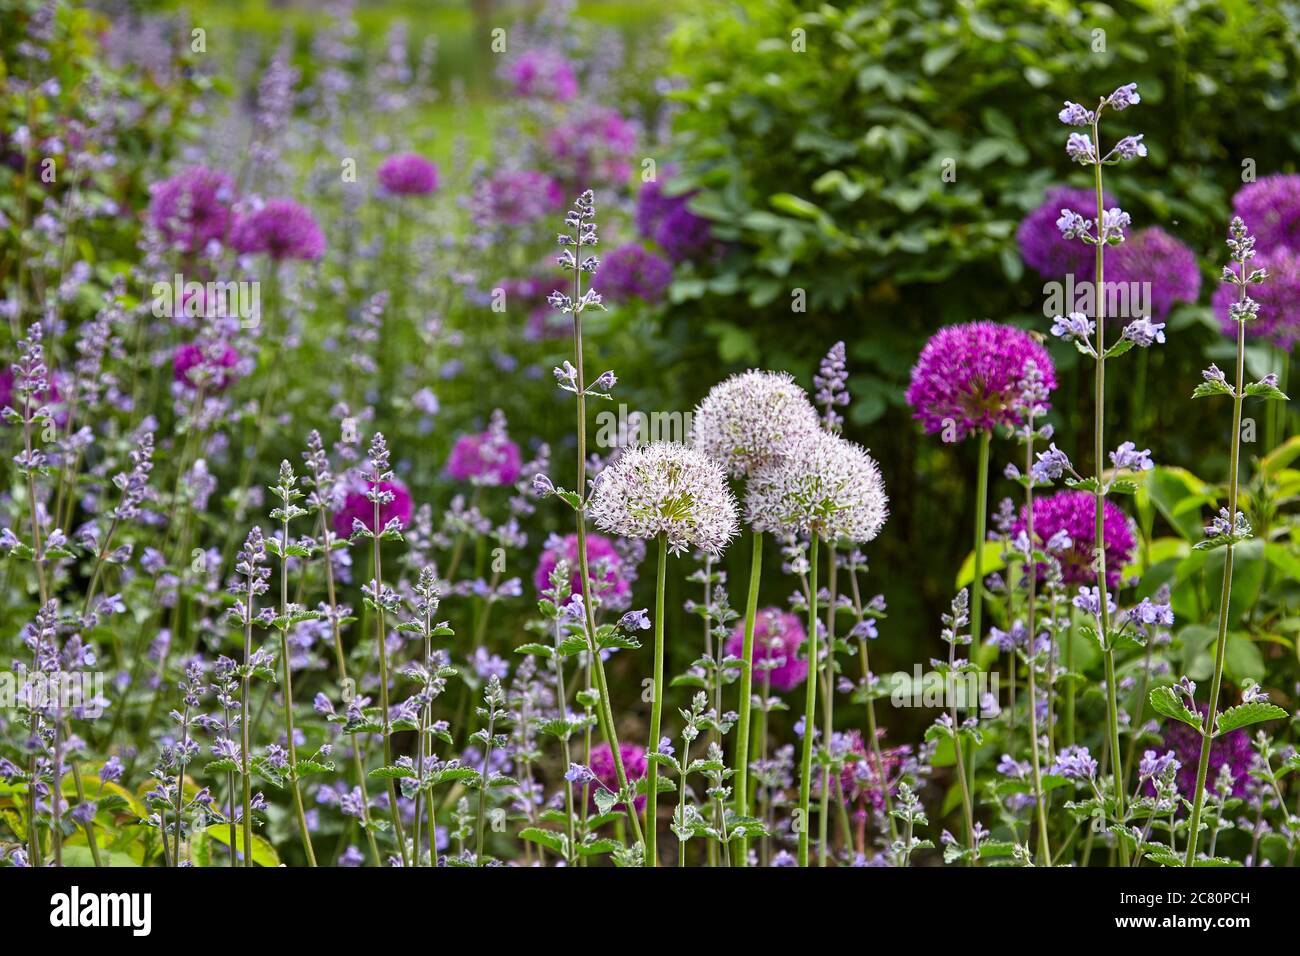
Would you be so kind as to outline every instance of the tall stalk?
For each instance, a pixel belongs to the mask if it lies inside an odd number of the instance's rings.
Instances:
[[[815,532],[811,535],[808,604],[808,624],[807,631],[809,668],[806,680],[806,693],[804,715],[799,800],[799,819],[798,864],[802,867],[808,867],[810,829],[809,814],[818,671],[818,634],[817,605],[819,558],[819,537]]]
[[[659,752],[664,686],[664,629],[667,552],[667,534],[659,533],[657,540],[657,571],[654,628],[654,655],[648,753]],[[651,760],[647,769],[647,791],[645,845],[647,866],[654,867],[658,865],[656,849],[657,837],[657,815],[658,761]],[[682,787],[686,783],[683,776]]]
[[[743,664],[740,677],[739,703],[735,762],[735,812],[740,817],[749,816],[751,807],[748,778],[750,731],[753,685],[753,647],[762,564],[763,532],[755,530],[752,535],[752,553],[742,649]],[[737,842],[736,864],[742,868],[748,865],[748,840],[742,835]]]

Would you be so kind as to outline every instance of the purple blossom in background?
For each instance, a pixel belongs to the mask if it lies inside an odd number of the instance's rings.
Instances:
[[[32,410],[44,406],[49,411],[55,423],[61,428],[66,425],[69,413],[58,385],[61,375],[58,371],[46,379],[45,386],[34,393],[31,398]],[[6,407],[12,407],[21,413],[22,399],[15,394],[13,369],[9,366],[0,367],[0,410]],[[7,419],[0,418],[0,423],[9,424]]]
[[[1095,540],[1095,496],[1087,491],[1066,490],[1047,496],[1039,496],[1034,499],[1034,531],[1039,541],[1047,541],[1062,531],[1069,536],[1073,546],[1059,555],[1063,580],[1067,585],[1093,583],[1097,580],[1093,567]],[[1104,504],[1103,521],[1106,555],[1106,578],[1108,587],[1112,589],[1118,585],[1122,569],[1133,556],[1135,545],[1135,538],[1127,516],[1112,501],[1106,500]],[[1013,535],[1027,531],[1026,513],[1022,507],[1020,518],[1013,529]],[[1039,565],[1040,576],[1046,572],[1046,566]]]
[[[170,244],[190,254],[201,252],[211,241],[225,242],[232,220],[232,206],[235,197],[233,180],[227,174],[198,165],[187,168],[170,178],[152,186],[148,214],[150,222]]]
[[[1043,376],[1044,387],[1049,391],[1056,389],[1055,369],[1049,354],[1030,333],[1011,326],[986,321],[945,327],[937,332],[924,347],[913,370],[906,398],[927,434],[945,433],[950,425],[958,442],[976,431],[1021,423],[1019,415],[1014,409],[1027,364],[1031,359]]]
[[[1094,252],[1083,243],[1066,239],[1056,224],[1063,210],[1068,210],[1085,219],[1096,217],[1096,194],[1090,190],[1059,186],[1049,189],[1043,202],[1023,219],[1017,231],[1017,239],[1023,260],[1046,280],[1063,280],[1067,274],[1073,276],[1076,282],[1092,280],[1095,269]],[[1104,207],[1109,208],[1115,204],[1111,197],[1104,195]]]
[[[776,607],[768,607],[758,611],[755,619],[753,644],[754,686],[757,691],[767,679],[772,689],[779,692],[787,692],[803,683],[808,673],[808,661],[797,656],[800,646],[806,639],[806,632],[799,616]],[[743,649],[745,621],[739,621],[726,643],[726,654],[739,658]],[[765,669],[761,663],[770,661],[776,665]]]
[[[398,480],[386,480],[378,482],[377,488],[392,498],[381,504],[379,528],[374,528],[374,504],[367,495],[367,491],[376,487],[376,482],[367,482],[364,487],[352,490],[347,494],[341,507],[332,516],[333,527],[336,534],[345,538],[351,535],[355,518],[373,532],[381,531],[395,517],[403,528],[409,524],[412,512],[412,497],[406,486]]]
[[[324,235],[310,212],[296,201],[286,198],[269,199],[261,208],[241,216],[236,222],[231,237],[232,246],[241,254],[264,253],[277,262],[287,259],[312,260],[320,258],[325,249]]]
[[[1253,758],[1249,730],[1237,729],[1213,740],[1210,751],[1209,768],[1206,778],[1207,790],[1212,790],[1223,766],[1227,766],[1234,779],[1232,796],[1245,797]],[[1181,796],[1189,800],[1193,799],[1203,738],[1196,730],[1180,721],[1170,720],[1165,723],[1164,746],[1173,752],[1182,765],[1176,777]],[[1208,710],[1208,704],[1202,703],[1196,706],[1203,720]]]
[[[552,159],[564,172],[565,182],[571,186],[577,184],[623,184],[631,174],[633,156],[637,143],[637,129],[614,108],[603,106],[588,106],[567,117],[546,134],[546,147]]]
[[[1156,226],[1136,232],[1111,251],[1106,262],[1105,283],[1150,283],[1150,319],[1163,324],[1174,305],[1179,302],[1194,303],[1200,291],[1201,277],[1194,251]]]
[[[635,298],[651,303],[659,302],[672,279],[672,264],[666,259],[635,243],[630,243],[619,247],[604,256],[601,263],[599,287],[605,298],[613,302],[626,302]]]
[[[475,223],[481,227],[500,226],[519,227],[555,213],[563,209],[565,200],[563,188],[553,177],[536,170],[502,170],[478,182],[472,194],[471,209]]]
[[[610,791],[617,793],[619,789],[616,766],[610,746],[603,741],[591,747],[590,771],[594,776],[596,781]],[[629,785],[633,786],[645,776],[647,770],[646,751],[644,747],[628,743],[620,743],[620,754]],[[639,795],[634,800],[636,812],[644,811],[646,795]],[[589,805],[594,809],[596,805],[594,798],[594,785]],[[621,802],[615,806],[622,806]]]
[[[1275,251],[1283,247],[1294,252],[1300,252],[1300,174],[1274,174],[1243,186],[1235,195],[1233,201],[1233,213],[1249,225],[1262,250]]]
[[[512,86],[513,92],[519,96],[565,102],[573,99],[578,94],[578,83],[573,67],[561,53],[552,48],[527,49],[505,67],[505,76]]]
[[[228,371],[236,367],[240,359],[239,353],[230,344],[220,344],[215,349],[215,355],[211,352],[205,355],[204,345],[196,343],[186,343],[177,347],[173,354],[172,362],[174,380],[196,391],[201,386],[210,393],[224,391],[234,378]],[[208,373],[204,382],[195,372],[198,368]]]
[[[1251,286],[1250,296],[1258,305],[1256,317],[1247,321],[1245,327],[1247,338],[1263,339],[1289,353],[1300,338],[1300,252],[1283,247],[1257,254],[1252,262],[1251,269],[1264,269],[1268,275],[1267,281]],[[1237,326],[1231,310],[1239,298],[1239,290],[1231,282],[1222,282],[1212,297],[1213,308],[1223,334],[1236,338]]]
[[[623,560],[611,539],[600,534],[589,534],[587,538],[588,560],[592,578],[600,582],[602,578],[596,568],[603,562],[608,566],[602,579],[609,587],[599,594],[604,602],[617,606],[624,606],[631,593],[631,581]],[[539,594],[551,588],[550,577],[560,560],[566,561],[571,569],[570,589],[572,593],[583,593],[576,534],[570,534],[562,538],[551,538],[542,554],[534,574],[534,582]]]
[[[377,177],[384,190],[389,194],[408,196],[432,194],[438,187],[439,177],[437,165],[415,153],[402,153],[390,156],[383,160],[377,168]]]
[[[641,236],[656,243],[671,260],[679,262],[698,257],[707,252],[714,246],[710,222],[688,210],[688,203],[694,195],[694,191],[669,196],[664,194],[662,181],[656,180],[643,184],[638,194],[635,217],[638,231]]]
[[[522,459],[519,447],[506,436],[504,417],[495,411],[492,425],[484,433],[461,435],[456,441],[447,460],[446,473],[455,480],[468,481],[489,486],[503,486],[513,484],[520,476]]]

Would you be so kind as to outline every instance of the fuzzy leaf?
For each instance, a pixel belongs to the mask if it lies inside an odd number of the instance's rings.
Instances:
[[[1245,726],[1266,720],[1283,719],[1288,716],[1288,712],[1279,706],[1263,702],[1256,702],[1243,704],[1229,708],[1218,715],[1214,736],[1218,737]]]
[[[1165,686],[1152,689],[1149,695],[1149,701],[1153,709],[1164,716],[1178,720],[1200,731],[1202,727],[1199,717],[1189,709],[1175,691],[1170,687]]]

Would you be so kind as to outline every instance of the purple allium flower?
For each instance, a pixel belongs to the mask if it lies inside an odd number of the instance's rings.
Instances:
[[[294,200],[286,198],[272,198],[259,208],[240,217],[233,228],[231,243],[240,254],[264,253],[277,261],[288,259],[313,260],[320,258],[325,249],[325,240],[320,227],[307,209]]]
[[[590,770],[597,781],[607,789],[616,793],[619,789],[617,771],[611,748],[607,743],[602,742],[593,746],[591,752]],[[628,743],[620,743],[620,754],[629,784],[633,786],[646,775],[647,768],[646,751],[644,747]],[[645,807],[646,795],[635,797],[634,804],[637,812],[641,812]],[[593,794],[590,802],[592,809],[596,807],[593,788]],[[615,806],[622,806],[621,802]]]
[[[638,232],[643,238],[654,241],[674,263],[698,257],[714,246],[710,222],[688,210],[688,205],[695,191],[669,196],[664,194],[662,182],[656,180],[643,184],[637,197],[636,218]]]
[[[367,528],[376,533],[381,530],[395,517],[403,528],[408,525],[412,512],[412,496],[404,484],[396,479],[365,483],[363,487],[352,490],[346,495],[343,505],[331,516],[336,535],[346,538],[352,533],[354,519],[359,521]],[[381,504],[379,528],[374,528],[374,504],[367,496],[367,491],[376,487],[392,496],[391,500]]]
[[[516,227],[525,225],[557,212],[564,207],[564,191],[560,183],[544,173],[533,170],[504,170],[476,183],[471,203],[472,214],[476,224],[482,227],[497,225]]]
[[[1227,766],[1234,779],[1232,796],[1245,797],[1253,755],[1249,732],[1244,729],[1237,729],[1213,740],[1210,749],[1209,768],[1206,778],[1207,789],[1212,790],[1222,767]],[[1203,738],[1196,730],[1180,721],[1168,720],[1164,732],[1164,747],[1173,752],[1182,765],[1176,777],[1181,796],[1189,800],[1193,799]],[[1203,720],[1208,710],[1208,704],[1201,703],[1196,706]]]
[[[1249,269],[1264,269],[1268,276],[1265,282],[1251,286],[1250,296],[1258,305],[1256,317],[1245,322],[1247,338],[1261,338],[1288,352],[1300,338],[1300,252],[1280,247],[1257,254]],[[1240,295],[1239,289],[1230,282],[1224,282],[1215,291],[1211,303],[1224,334],[1236,339],[1237,323],[1231,312]]]
[[[1090,491],[1064,490],[1048,496],[1039,496],[1034,499],[1034,532],[1039,541],[1047,541],[1063,531],[1069,536],[1071,547],[1059,555],[1063,580],[1066,585],[1095,583],[1097,577],[1093,569],[1095,538],[1095,497]],[[1134,554],[1135,540],[1129,520],[1117,505],[1106,499],[1104,503],[1103,518],[1106,555],[1106,579],[1108,587],[1112,589],[1118,585],[1122,569]],[[1012,531],[1016,536],[1027,529],[1026,513],[1022,507],[1020,518]],[[1040,576],[1046,569],[1044,565],[1039,565]]]
[[[384,190],[389,194],[406,196],[431,194],[438,188],[439,178],[437,165],[417,154],[408,152],[389,156],[382,161],[377,169],[377,177]]]
[[[608,565],[602,580],[609,586],[600,595],[603,601],[618,606],[630,597],[631,582],[624,566],[624,561],[611,539],[597,534],[589,534],[587,538],[588,560],[593,579],[598,579],[597,565],[603,561]],[[570,534],[562,538],[553,538],[542,553],[534,575],[534,582],[539,593],[551,588],[550,577],[560,560],[566,561],[571,569],[570,589],[574,593],[583,593],[576,534]]]
[[[507,437],[504,415],[494,411],[492,423],[484,433],[461,435],[456,441],[447,461],[446,472],[453,479],[494,487],[510,485],[518,479],[523,464],[519,447]]]
[[[702,452],[721,463],[731,476],[738,478],[749,475],[758,467],[780,458],[801,435],[819,430],[821,420],[804,391],[789,373],[751,370],[730,377],[715,385],[696,408],[692,416],[691,441]]]
[[[1156,322],[1163,323],[1176,302],[1195,302],[1200,290],[1201,278],[1194,251],[1156,226],[1138,231],[1112,250],[1106,264],[1106,283],[1150,283],[1150,317]]]
[[[551,129],[546,137],[546,147],[551,156],[565,171],[565,180],[569,183],[590,183],[621,184],[631,175],[633,154],[637,141],[637,132],[634,125],[613,108],[604,106],[590,106],[578,111]]]
[[[1261,248],[1271,251],[1284,247],[1295,252],[1300,252],[1300,174],[1274,174],[1243,186],[1233,198],[1234,214],[1249,224]]]
[[[198,165],[183,170],[176,175],[152,186],[148,213],[150,222],[169,243],[191,254],[199,252],[214,240],[224,242],[232,220],[232,205],[235,197],[233,180],[227,174]]]
[[[525,97],[534,97],[563,102],[571,100],[578,94],[578,85],[575,73],[569,62],[559,51],[549,48],[527,49],[506,66],[505,74],[515,94]]]
[[[1095,268],[1095,252],[1083,242],[1065,239],[1057,225],[1063,210],[1068,210],[1085,219],[1095,218],[1096,200],[1094,191],[1061,186],[1048,189],[1044,202],[1025,216],[1017,230],[1017,239],[1024,261],[1045,279],[1059,281],[1072,274],[1076,281],[1091,281]],[[1115,204],[1110,196],[1104,196],[1104,207],[1109,208]]]
[[[827,540],[845,540],[862,543],[875,539],[888,516],[888,500],[878,466],[863,447],[820,429],[799,435],[780,459],[755,469],[747,481],[746,518],[755,531],[769,531],[784,535],[815,534]]]
[[[1028,361],[1032,360],[1041,374],[1046,391],[1056,388],[1055,369],[1048,351],[1029,333],[1016,327],[983,321],[940,328],[925,346],[913,368],[906,398],[926,432],[961,441],[975,431],[1022,424],[1014,406]]]
[[[678,443],[657,442],[629,447],[599,474],[590,498],[590,512],[599,530],[629,538],[650,539],[665,534],[669,550],[675,555],[694,547],[717,557],[738,531],[737,505],[721,465],[696,448]]]
[[[770,681],[770,687],[779,692],[786,692],[802,684],[808,673],[808,661],[797,656],[799,648],[806,639],[806,632],[798,615],[784,611],[776,606],[758,610],[755,620],[753,644],[754,685],[762,688],[764,680]],[[741,619],[726,644],[726,654],[739,658],[743,649],[745,622]],[[761,667],[762,663],[771,661],[774,666],[768,668]]]
[[[599,289],[606,299],[613,302],[627,302],[635,297],[650,303],[656,303],[661,299],[672,278],[672,264],[666,259],[636,243],[630,243],[619,247],[606,254],[601,262]]]
[[[194,391],[201,386],[210,393],[224,391],[230,384],[233,378],[227,370],[235,368],[240,359],[239,353],[229,344],[220,344],[215,351],[215,355],[211,353],[205,355],[204,346],[198,343],[186,343],[177,347],[173,354],[173,378]],[[208,374],[204,377],[194,372],[200,368]]]

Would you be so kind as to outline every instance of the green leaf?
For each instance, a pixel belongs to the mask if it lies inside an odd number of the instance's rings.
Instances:
[[[280,860],[273,846],[265,839],[257,834],[253,834],[252,849],[252,861],[258,865],[265,867],[274,867],[279,866]],[[215,824],[208,827],[205,832],[209,838],[215,840],[225,846],[230,847],[230,829],[228,824]],[[243,854],[245,845],[242,826],[236,826],[235,843],[237,851]]]
[[[1149,702],[1154,710],[1166,717],[1178,720],[1194,728],[1199,732],[1203,729],[1199,717],[1190,710],[1183,702],[1181,697],[1169,686],[1153,688],[1149,695]]]
[[[1289,401],[1289,397],[1274,385],[1263,381],[1247,384],[1244,388],[1244,396],[1249,397],[1259,397],[1269,400]]]
[[[1215,395],[1233,395],[1232,389],[1226,382],[1217,380],[1204,381],[1195,388],[1191,398],[1195,399]]]
[[[566,856],[567,835],[559,832],[537,827],[528,827],[519,832],[520,838],[543,845],[554,852]]]
[[[1263,702],[1255,702],[1238,705],[1227,709],[1218,715],[1214,736],[1218,737],[1245,726],[1267,720],[1284,719],[1288,717],[1288,712],[1277,705]]]
[[[414,778],[417,776],[416,772],[413,768],[394,765],[390,765],[377,768],[369,771],[368,776],[374,779],[385,779]]]

